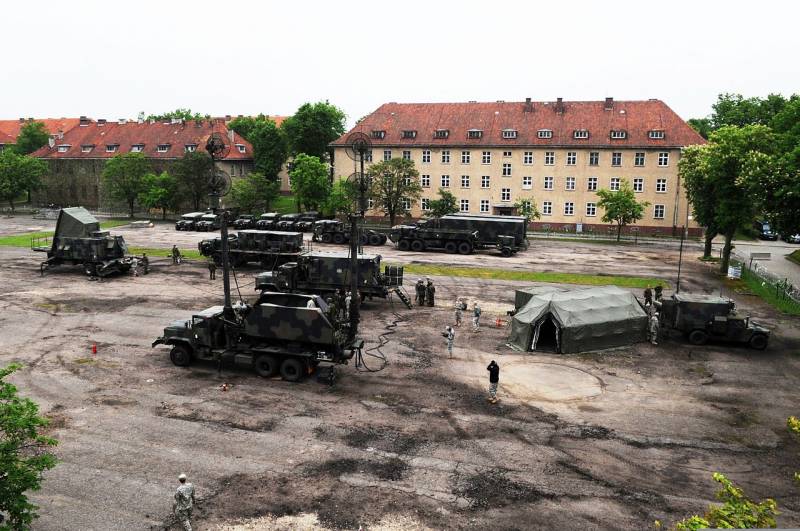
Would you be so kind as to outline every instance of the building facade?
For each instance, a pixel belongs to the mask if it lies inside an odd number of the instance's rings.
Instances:
[[[680,226],[688,226],[694,234],[701,230],[688,219],[689,208],[678,174],[677,166],[683,147],[706,142],[661,100],[566,102],[559,99],[554,102],[521,102],[414,104],[387,103],[358,123],[355,128],[333,143],[335,177],[346,177],[356,170],[354,161],[346,155],[348,134],[359,131],[370,137],[372,145],[367,157],[368,163],[402,157],[414,161],[423,191],[421,200],[410,206],[412,218],[423,217],[431,200],[436,199],[440,188],[455,194],[460,211],[475,214],[511,213],[517,201],[532,201],[542,215],[533,225],[540,228],[546,225],[552,230],[606,230],[596,192],[601,189],[618,190],[627,180],[639,200],[650,203],[636,228],[646,234],[671,233]]]

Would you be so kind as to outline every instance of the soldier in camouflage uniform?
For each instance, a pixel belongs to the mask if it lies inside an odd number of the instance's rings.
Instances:
[[[425,306],[425,291],[426,291],[424,283],[420,277],[417,282],[415,286],[416,294],[416,301],[419,306]]]
[[[425,288],[425,295],[427,306],[432,307],[435,305],[435,288],[432,281],[428,277],[427,284]]]
[[[462,323],[462,315],[463,310],[462,301],[457,298],[455,302],[455,308],[454,312],[455,322],[455,326],[460,327]]]
[[[211,257],[208,261],[209,279],[211,280],[215,280],[215,276],[217,267],[215,261]]]
[[[141,263],[143,267],[143,272],[146,276],[149,272],[149,260],[146,253],[143,253],[142,256]]]
[[[177,489],[174,495],[173,510],[177,520],[183,527],[185,531],[192,531],[190,519],[195,501],[195,490],[193,485],[187,482],[186,474],[180,474],[179,479],[180,484]]]

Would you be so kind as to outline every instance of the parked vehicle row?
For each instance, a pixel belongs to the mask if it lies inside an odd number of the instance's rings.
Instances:
[[[759,239],[769,241],[777,241],[779,237],[788,243],[800,244],[800,232],[791,231],[787,231],[780,234],[774,230],[769,222],[765,220],[761,220],[753,222],[753,228],[756,232]]]

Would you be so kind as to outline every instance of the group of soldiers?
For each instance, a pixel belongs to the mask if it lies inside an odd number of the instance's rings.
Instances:
[[[326,300],[328,307],[328,316],[331,321],[337,321],[341,319],[349,320],[350,314],[350,308],[352,300],[352,295],[351,291],[345,291],[343,288],[339,288],[334,295],[327,298]]]
[[[663,286],[657,285],[654,290],[648,285],[644,291],[644,306],[649,316],[648,339],[652,345],[657,345],[660,326],[660,313],[659,311],[662,306],[663,290]]]
[[[428,276],[424,282],[420,277],[415,286],[415,291],[416,295],[415,300],[418,306],[426,306],[433,307],[435,304],[435,287],[432,281]]]

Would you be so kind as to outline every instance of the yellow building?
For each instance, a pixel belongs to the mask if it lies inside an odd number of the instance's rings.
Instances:
[[[369,135],[372,145],[366,160],[375,162],[400,157],[414,160],[424,192],[421,200],[410,206],[412,217],[424,217],[430,200],[437,198],[440,187],[456,195],[461,211],[475,214],[510,213],[518,201],[534,201],[543,216],[533,226],[549,225],[551,229],[605,230],[596,190],[618,188],[624,180],[628,181],[639,199],[651,203],[637,225],[642,234],[669,233],[688,223],[691,232],[697,233],[701,230],[688,219],[687,201],[678,176],[677,165],[683,147],[705,141],[664,103],[659,100],[566,102],[559,99],[554,102],[436,103],[428,104],[385,104],[359,122],[355,128],[332,143],[334,174],[339,179],[356,171],[355,162],[346,154],[348,134],[359,131]],[[381,212],[371,211],[368,215],[380,216]]]

